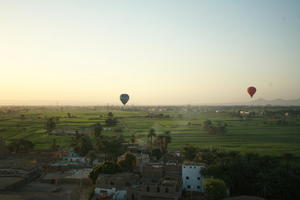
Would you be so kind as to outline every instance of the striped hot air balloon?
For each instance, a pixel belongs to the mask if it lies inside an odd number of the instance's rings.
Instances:
[[[120,99],[124,106],[126,105],[129,100],[129,95],[127,94],[121,94],[120,97]]]
[[[256,92],[257,91],[255,87],[252,86],[248,88],[247,91],[248,93],[251,97],[252,98]]]

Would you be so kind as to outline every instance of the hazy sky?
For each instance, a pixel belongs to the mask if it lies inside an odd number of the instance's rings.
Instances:
[[[119,93],[129,93],[131,97],[130,104],[138,105],[153,104],[201,104],[250,101],[245,89],[252,84],[259,88],[255,98],[273,99],[278,98],[300,98],[300,1],[278,0],[228,0],[224,1],[178,0],[96,0],[83,1],[75,0],[0,0],[0,104],[22,102],[28,103],[55,102],[66,103],[119,104]]]

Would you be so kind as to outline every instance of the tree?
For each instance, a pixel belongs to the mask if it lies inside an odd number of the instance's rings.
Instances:
[[[92,142],[91,141],[89,137],[87,136],[86,136],[79,135],[74,137],[71,143],[71,147],[73,147],[74,152],[78,153],[79,155],[84,156],[91,150],[93,150]]]
[[[204,120],[203,126],[204,130],[208,130],[211,126],[212,124],[211,120],[206,120],[205,122]]]
[[[108,115],[109,118],[113,118],[114,116],[112,112],[109,112]]]
[[[92,166],[94,161],[97,157],[97,155],[95,151],[94,150],[90,150],[87,154],[86,156],[89,160],[90,162],[88,163]]]
[[[110,161],[105,161],[105,162],[97,164],[96,167],[95,165],[89,175],[89,178],[92,180],[93,184],[96,184],[97,179],[100,173],[101,174],[115,174],[121,172],[121,167],[117,163]]]
[[[162,153],[160,149],[155,149],[151,151],[151,155],[157,159],[158,160],[162,157]]]
[[[107,162],[97,164],[97,165],[93,167],[92,171],[90,172],[89,177],[92,181],[93,185],[91,188],[88,199],[90,200],[94,198],[93,197],[95,193],[95,187],[99,174],[103,173],[104,174],[114,174],[122,171],[121,170],[120,166],[117,163],[109,161],[105,161]]]
[[[118,122],[118,120],[116,118],[110,117],[109,118],[105,120],[106,127],[107,126],[115,126]]]
[[[0,138],[0,159],[2,155],[3,156],[7,155],[7,154],[9,151],[4,139],[1,137]]]
[[[122,171],[127,172],[132,172],[136,166],[136,156],[133,154],[128,152],[125,154],[125,158],[118,163],[120,166],[122,170]]]
[[[208,200],[217,200],[225,198],[227,195],[227,189],[225,184],[223,180],[210,178],[208,179],[206,179],[204,183],[204,189],[206,194],[208,198]]]
[[[223,125],[219,122],[217,126],[213,125],[211,121],[212,120],[206,120],[203,125],[203,129],[207,131],[209,132],[207,133],[214,134],[225,134],[227,131],[227,124],[225,125],[224,123]]]
[[[130,139],[130,141],[133,145],[136,141],[136,135],[134,134],[133,133]]]
[[[284,161],[285,159],[286,169],[288,170],[290,166],[290,162],[294,159],[294,155],[291,153],[286,153],[281,156]]]
[[[150,138],[151,151],[152,151],[153,143],[153,137],[156,137],[155,129],[151,128],[149,131],[148,135],[146,136],[149,138]]]
[[[107,138],[102,138],[100,141],[99,138],[96,142],[97,144],[97,148],[99,152],[103,152],[105,155],[105,160],[110,160],[114,161],[116,160],[118,156],[122,155],[124,152],[124,148],[122,144],[123,142],[122,138],[118,138],[106,137]]]
[[[166,153],[168,148],[168,144],[171,143],[171,136],[169,131],[166,131],[164,134],[158,135],[157,140],[158,146],[159,146],[162,153],[164,154]]]
[[[48,134],[54,130],[56,126],[56,122],[55,118],[51,117],[52,118],[48,118],[46,124],[46,129],[48,133]]]
[[[33,150],[34,146],[34,145],[31,141],[23,139],[19,139],[15,140],[11,143],[10,143],[8,147],[11,152],[19,153],[20,152],[27,153]]]
[[[190,160],[188,161],[193,161],[195,158],[197,154],[198,150],[196,147],[189,145],[188,145],[184,147],[184,155],[185,159]]]
[[[94,133],[95,137],[100,137],[102,133],[103,129],[102,125],[100,124],[102,123],[96,123],[94,126]]]
[[[56,144],[56,139],[53,139],[52,141],[51,150],[55,152],[56,151],[58,151],[59,147],[60,146]]]
[[[123,131],[122,127],[117,127],[113,130],[117,133],[123,133]]]

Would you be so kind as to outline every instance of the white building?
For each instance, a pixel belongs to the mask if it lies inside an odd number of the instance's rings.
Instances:
[[[182,189],[188,191],[204,192],[203,191],[203,178],[200,173],[202,168],[204,167],[203,165],[195,164],[183,164],[182,167]]]

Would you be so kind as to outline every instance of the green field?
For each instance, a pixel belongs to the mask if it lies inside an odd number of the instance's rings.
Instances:
[[[72,136],[49,136],[45,129],[46,119],[50,117],[61,117],[55,129],[66,129],[75,130],[83,128],[88,128],[98,122],[104,123],[108,112],[113,112],[114,116],[118,118],[119,122],[118,126],[123,128],[123,134],[125,138],[129,138],[132,134],[136,134],[139,143],[143,144],[147,143],[147,133],[150,128],[154,128],[158,134],[168,130],[171,131],[172,142],[169,146],[170,149],[179,149],[189,144],[195,146],[208,148],[212,147],[245,152],[256,152],[261,154],[278,155],[285,153],[291,153],[300,156],[300,117],[287,117],[288,125],[278,125],[275,123],[264,123],[266,120],[264,116],[259,116],[244,120],[231,114],[232,111],[216,113],[214,109],[206,111],[183,111],[179,109],[171,109],[160,111],[153,111],[157,113],[169,114],[170,118],[147,118],[148,110],[144,108],[136,111],[120,109],[90,108],[92,107],[70,107],[58,108],[50,107],[48,108],[19,108],[7,113],[8,108],[1,108],[0,121],[0,137],[4,138],[7,142],[21,138],[27,139],[35,143],[35,151],[48,151],[55,137],[60,147],[68,147]],[[202,128],[203,122],[208,119],[216,123],[228,123],[227,134],[210,134]],[[112,130],[105,130],[102,134],[113,136],[117,134]],[[71,113],[75,118],[68,118],[66,113]],[[23,119],[20,117],[23,113],[25,117]],[[274,119],[266,119],[270,122]],[[90,135],[91,139],[95,136]]]

